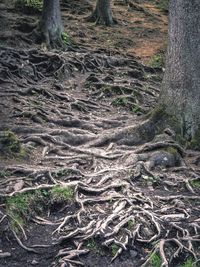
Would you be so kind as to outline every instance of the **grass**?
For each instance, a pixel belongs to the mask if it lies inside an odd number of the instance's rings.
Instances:
[[[6,210],[7,214],[11,217],[11,226],[13,230],[18,231],[19,224],[23,226],[30,217],[36,213],[42,212],[45,205],[47,201],[46,200],[46,196],[45,195],[46,191],[42,190],[38,190],[32,193],[28,193],[16,194],[15,196],[9,197],[6,200]]]
[[[150,257],[150,261],[151,267],[160,267],[162,262],[161,258],[160,257],[157,253],[154,252]]]
[[[134,113],[138,113],[137,112],[141,111],[141,108],[136,104],[135,104],[131,107],[131,111]]]
[[[120,247],[115,244],[114,243],[111,247],[111,253],[113,257],[114,257],[119,249],[119,248]]]
[[[19,193],[14,196],[6,198],[6,213],[10,216],[11,220],[11,226],[13,230],[18,231],[19,229],[19,224],[23,226],[30,218],[36,214],[39,214],[45,211],[51,204],[55,203],[60,203],[65,202],[72,199],[74,194],[74,190],[70,187],[56,186],[50,190],[37,190],[33,192],[27,193]]]
[[[193,259],[191,257],[189,258],[181,265],[178,267],[194,267],[195,266],[194,263]]]
[[[56,186],[50,190],[50,194],[51,202],[55,202],[60,203],[70,200],[72,200],[74,196],[74,192],[73,188],[69,187],[60,186]]]
[[[160,68],[164,67],[165,63],[164,56],[163,54],[157,54],[153,56],[149,61],[148,63],[147,61],[147,65],[148,65],[153,68]]]

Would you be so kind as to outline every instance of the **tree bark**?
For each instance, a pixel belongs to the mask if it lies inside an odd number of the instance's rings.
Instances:
[[[59,0],[44,0],[43,3],[41,26],[42,34],[46,43],[48,47],[54,47],[52,48],[63,46],[62,36],[63,28],[61,17],[60,4]]]
[[[163,82],[163,86],[160,97],[160,106],[162,106],[167,114],[174,117],[179,124],[182,136],[188,140],[192,140],[198,133],[200,141],[200,16],[199,18],[200,10],[200,0],[171,0],[169,8],[169,22],[168,47],[166,65],[166,69]]]
[[[94,10],[92,14],[88,17],[88,21],[95,22],[98,24],[106,25],[107,26],[111,26],[117,22],[115,21],[117,20],[113,19],[111,7],[110,0],[97,0],[95,9]]]

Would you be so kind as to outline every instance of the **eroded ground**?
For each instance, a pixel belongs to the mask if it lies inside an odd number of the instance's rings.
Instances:
[[[11,35],[10,30],[28,17],[14,13],[11,2],[10,7],[5,5],[5,1],[1,1],[1,21],[6,22],[8,32],[1,32],[2,40],[0,63],[1,102],[0,119],[1,140],[7,140],[7,149],[1,157],[0,188],[0,266],[103,266],[117,267],[150,266],[191,266],[194,262],[198,267],[200,232],[200,204],[199,155],[197,151],[186,150],[177,143],[172,130],[162,127],[152,121],[150,112],[157,102],[162,78],[162,70],[144,66],[135,59],[140,56],[140,62],[148,59],[165,45],[166,17],[153,6],[141,1],[136,11],[118,3],[113,11],[120,23],[117,27],[107,29],[84,22],[84,18],[90,9],[90,3],[84,3],[84,9],[77,4],[73,10],[66,5],[63,9],[64,23],[78,46],[65,52],[49,51],[26,43],[28,36],[19,33],[19,28]],[[19,47],[15,47],[15,40],[19,40]],[[29,20],[34,20],[35,16],[28,16]],[[155,29],[156,20],[161,21]],[[13,133],[19,138],[14,140]],[[159,126],[161,132],[156,135]]]

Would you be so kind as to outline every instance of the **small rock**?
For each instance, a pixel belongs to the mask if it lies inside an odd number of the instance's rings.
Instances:
[[[130,252],[131,258],[135,258],[138,254],[137,251],[134,250],[130,250]]]
[[[24,181],[22,180],[18,181],[14,186],[14,190],[16,191],[20,191],[24,186]]]
[[[39,264],[39,262],[35,260],[34,259],[31,263],[31,265],[35,265]]]

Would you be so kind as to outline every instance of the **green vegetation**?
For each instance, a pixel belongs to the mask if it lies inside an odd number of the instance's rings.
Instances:
[[[57,186],[55,187],[50,190],[50,194],[51,202],[61,203],[69,200],[72,200],[74,195],[74,191],[73,188],[69,187],[59,186]]]
[[[6,209],[7,213],[11,218],[11,225],[13,229],[13,230],[18,231],[19,227],[19,224],[23,226],[30,217],[36,213],[39,213],[43,211],[43,208],[46,204],[48,200],[47,201],[46,191],[42,190],[38,190],[32,193],[28,193],[16,194],[15,196],[9,197],[6,200]]]
[[[157,0],[156,3],[157,6],[162,12],[167,13],[168,13],[169,5],[169,0]]]
[[[57,178],[65,177],[73,174],[74,174],[78,173],[72,169],[69,169],[64,168],[60,169],[56,172],[54,173],[54,177]]]
[[[155,55],[151,58],[147,64],[148,65],[151,67],[156,68],[160,68],[164,67],[165,63],[164,56],[163,54],[157,54]]]
[[[88,239],[86,246],[89,250],[94,252],[95,254],[103,256],[105,255],[105,253],[94,239],[90,239],[89,241]]]
[[[139,106],[136,104],[135,104],[131,107],[131,111],[134,113],[136,113],[140,111],[141,110]]]
[[[66,46],[69,45],[70,39],[68,34],[64,32],[61,33],[61,38],[65,46],[66,44]]]
[[[35,214],[39,214],[43,212],[48,206],[49,208],[51,204],[55,203],[60,203],[64,202],[73,198],[74,190],[69,187],[56,186],[49,190],[36,190],[32,192],[26,193],[19,193],[14,196],[6,198],[6,210],[11,219],[11,225],[14,231],[18,231],[19,227],[19,224],[23,226],[28,221],[30,217],[34,216]]]
[[[160,267],[162,262],[161,258],[160,257],[157,253],[154,252],[150,257],[150,261],[151,267]]]
[[[193,188],[200,189],[200,180],[194,180],[190,181],[190,183]]]
[[[180,267],[194,267],[195,266],[194,263],[193,259],[191,257],[187,259]]]
[[[117,97],[117,98],[113,100],[112,104],[115,106],[126,106],[128,102],[127,98],[125,97]]]
[[[19,10],[24,12],[28,14],[32,14],[39,13],[42,11],[43,4],[43,0],[16,0],[15,5],[15,7]]]
[[[119,246],[115,245],[117,244],[112,244],[111,249],[111,253],[113,257],[114,257],[119,249]]]
[[[2,156],[11,157],[16,157],[21,158],[25,156],[25,151],[21,146],[20,142],[13,132],[7,130],[5,131],[1,131],[0,134],[0,149]]]
[[[132,230],[134,226],[134,222],[131,220],[129,220],[128,223],[128,227],[126,227],[130,230]]]
[[[176,148],[169,146],[170,147],[163,148],[161,149],[173,155],[177,155],[178,151]]]

